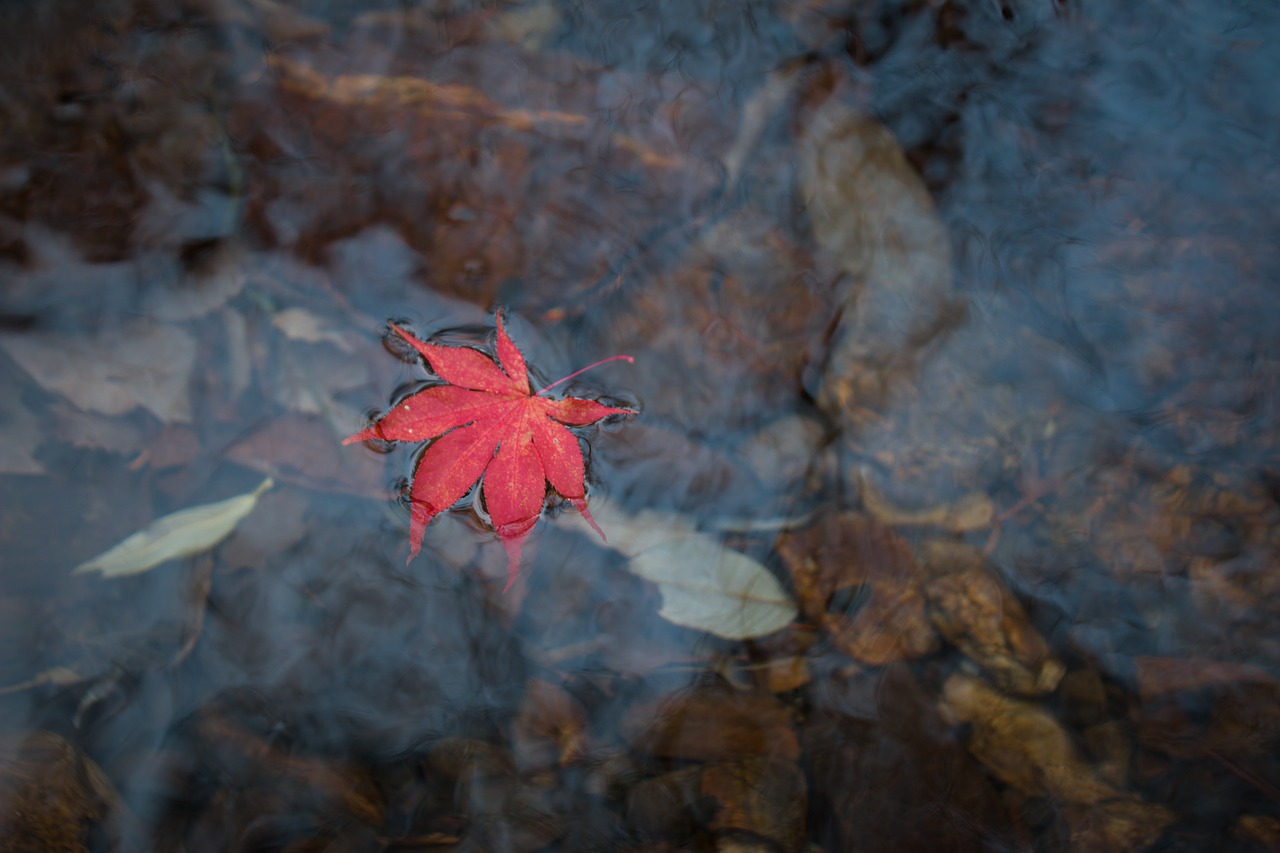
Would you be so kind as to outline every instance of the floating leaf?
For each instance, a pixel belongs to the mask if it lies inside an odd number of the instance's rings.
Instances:
[[[497,363],[479,350],[425,343],[392,323],[390,328],[410,344],[445,384],[432,385],[405,398],[368,428],[344,440],[343,444],[372,440],[430,443],[418,459],[412,485],[409,561],[418,554],[427,524],[442,511],[457,503],[483,476],[482,495],[492,523],[509,556],[506,591],[516,579],[523,544],[544,510],[548,483],[604,537],[592,517],[586,502],[584,458],[576,436],[566,427],[591,425],[611,415],[636,414],[635,410],[606,406],[594,401],[572,397],[553,399],[546,392],[596,365],[617,359],[634,360],[629,356],[615,356],[578,371],[532,393],[525,358],[507,334],[500,312],[497,316]]]
[[[260,495],[274,484],[269,476],[252,492],[221,501],[188,508],[157,519],[145,529],[131,535],[105,552],[77,566],[72,573],[77,575],[99,570],[104,578],[122,577],[144,572],[169,560],[192,555],[208,550],[228,536],[254,508]]]

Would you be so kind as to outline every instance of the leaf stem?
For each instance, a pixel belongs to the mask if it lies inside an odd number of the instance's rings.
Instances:
[[[536,396],[542,396],[552,389],[594,368],[609,362],[617,360],[624,360],[630,363],[634,363],[635,359],[628,355],[617,355],[595,362],[568,375],[554,382],[540,390]]]

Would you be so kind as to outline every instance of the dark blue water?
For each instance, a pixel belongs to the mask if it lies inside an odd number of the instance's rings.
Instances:
[[[119,0],[108,4],[5,3],[0,16],[0,602],[0,847],[49,850],[66,838],[94,850],[1274,849],[1280,836],[1277,606],[1280,503],[1277,209],[1280,137],[1276,9],[1257,2],[582,3],[578,2],[378,4]],[[478,490],[427,528],[422,556],[406,565],[411,445],[383,454],[339,442],[432,375],[383,336],[389,317],[442,344],[491,350],[496,308],[540,382],[622,352],[636,359],[591,371],[565,390],[641,412],[581,431],[590,504],[612,542],[606,547],[553,493],[506,596],[506,559]],[[175,559],[112,579],[71,570],[164,515],[252,492],[267,475],[275,482],[240,521]],[[742,614],[777,598],[777,624],[736,634],[705,615],[729,583],[677,548],[665,586],[636,566],[636,553],[693,534],[750,559],[779,592],[743,594]]]

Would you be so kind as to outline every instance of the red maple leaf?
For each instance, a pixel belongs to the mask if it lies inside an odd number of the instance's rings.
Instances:
[[[517,575],[522,547],[545,507],[548,482],[604,538],[586,504],[584,460],[577,437],[564,426],[587,426],[614,414],[636,414],[633,410],[606,406],[591,400],[569,397],[554,400],[544,395],[553,388],[591,368],[615,359],[634,360],[629,356],[614,356],[575,372],[532,394],[525,359],[506,333],[500,312],[497,317],[497,363],[478,349],[428,344],[392,323],[391,328],[418,351],[438,377],[448,384],[432,385],[405,398],[366,429],[343,440],[344,445],[375,439],[409,442],[432,441],[418,460],[411,487],[410,561],[419,553],[425,528],[435,516],[457,503],[483,476],[482,494],[491,522],[508,555],[507,590]]]

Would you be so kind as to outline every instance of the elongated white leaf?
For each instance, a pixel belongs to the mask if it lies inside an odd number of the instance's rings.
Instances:
[[[658,584],[663,600],[659,615],[676,624],[704,631],[728,639],[743,639],[765,635],[784,628],[796,618],[796,604],[767,569],[757,561],[737,551],[726,548],[709,535],[670,541],[641,552],[631,559],[629,569],[637,575]]]
[[[221,501],[192,507],[161,517],[144,529],[131,535],[103,553],[77,566],[72,573],[76,575],[98,570],[104,578],[116,578],[142,573],[166,561],[203,552],[224,540],[254,508],[260,496],[274,484],[269,476],[252,492]]]

